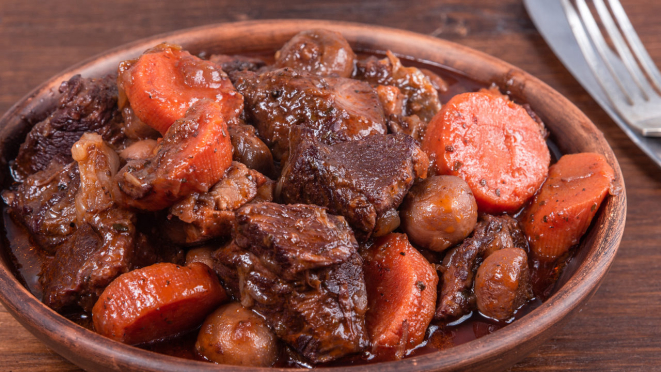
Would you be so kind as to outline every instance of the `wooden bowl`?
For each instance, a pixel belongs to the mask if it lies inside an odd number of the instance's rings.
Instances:
[[[620,189],[619,194],[608,197],[588,233],[583,239],[573,266],[564,271],[555,294],[539,307],[522,318],[492,334],[446,350],[393,362],[351,367],[346,368],[354,371],[491,370],[503,369],[515,363],[552,336],[575,313],[584,305],[597,289],[615,257],[624,228],[626,212],[626,198],[621,171],[612,150],[599,130],[573,104],[541,81],[517,68],[497,59],[463,46],[435,38],[405,31],[359,24],[324,21],[298,20],[275,20],[233,23],[208,26],[161,35],[122,46],[69,69],[47,81],[11,108],[0,120],[1,181],[6,185],[9,179],[7,160],[15,158],[18,148],[30,126],[25,117],[40,116],[55,105],[55,92],[61,82],[69,79],[72,75],[99,76],[116,71],[119,62],[139,55],[146,49],[162,41],[177,43],[193,53],[238,53],[276,51],[292,36],[302,30],[313,28],[328,28],[341,32],[357,51],[391,51],[434,65],[442,65],[486,84],[494,82],[517,98],[529,103],[550,129],[551,137],[562,153],[595,152],[603,154],[615,171],[615,186]],[[233,366],[226,366],[175,358],[143,350],[113,341],[77,325],[48,308],[29,293],[12,274],[5,244],[3,242],[0,269],[0,299],[11,314],[26,328],[56,352],[82,368],[97,371],[180,371],[184,370],[221,371],[238,370]]]

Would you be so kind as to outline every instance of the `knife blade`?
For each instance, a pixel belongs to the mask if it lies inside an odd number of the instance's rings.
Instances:
[[[642,136],[629,127],[623,119],[618,115],[609,102],[608,98],[595,78],[593,73],[586,61],[572,32],[561,4],[556,0],[523,0],[526,9],[533,22],[546,42],[555,54],[574,77],[635,144],[661,168],[661,139]],[[615,71],[626,71],[624,65],[614,65]]]

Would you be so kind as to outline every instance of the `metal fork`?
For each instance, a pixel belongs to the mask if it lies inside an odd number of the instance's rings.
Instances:
[[[618,27],[603,0],[592,0],[597,12],[617,52],[617,55],[609,48],[592,13],[584,0],[575,0],[576,8],[567,0],[560,0],[564,9],[571,28],[583,54],[595,77],[608,97],[613,107],[630,126],[645,136],[661,137],[661,74],[645,49],[626,14],[619,0],[608,0],[610,8],[617,21]],[[645,75],[639,66],[645,70]]]

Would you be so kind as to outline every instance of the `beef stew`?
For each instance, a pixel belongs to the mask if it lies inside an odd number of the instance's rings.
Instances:
[[[274,363],[277,365],[305,365],[305,363],[326,362],[333,360],[337,361],[334,363],[341,363],[343,360],[347,362],[356,358],[357,354],[360,359],[370,359],[369,345],[369,341],[364,340],[364,336],[357,336],[359,340],[353,343],[354,346],[347,348],[343,348],[341,342],[336,342],[330,346],[325,344],[320,336],[310,335],[308,334],[317,332],[317,330],[323,330],[324,325],[335,324],[334,321],[323,321],[312,329],[308,328],[310,332],[296,333],[299,335],[293,338],[286,336],[280,336],[288,333],[279,333],[278,322],[271,320],[269,322],[267,316],[267,323],[285,344],[284,349],[281,354],[286,356],[286,358],[281,357],[279,361]],[[324,300],[324,298],[336,298],[341,307],[346,305],[346,300],[339,300],[342,298],[341,291],[332,288],[347,281],[334,279],[335,275],[340,275],[340,277],[359,278],[349,283],[359,283],[350,285],[352,288],[342,290],[344,291],[348,290],[351,293],[360,293],[360,277],[364,275],[360,271],[361,258],[353,253],[344,259],[353,263],[346,269],[337,269],[339,274],[333,274],[333,270],[330,269],[325,272],[320,272],[310,273],[310,270],[305,270],[304,284],[287,284],[296,287],[301,285],[306,286],[310,286],[318,291],[324,292],[328,293],[321,296],[314,295],[311,297],[315,298],[316,304],[327,303],[328,300]],[[239,246],[238,240],[235,247],[231,249],[239,251],[235,254],[244,255],[243,250],[246,250],[255,257],[250,258],[255,262],[249,266],[251,266],[250,270],[255,267],[264,267],[256,271],[260,274],[260,279],[267,278],[275,272],[283,270],[282,261],[273,261],[274,258],[265,253],[271,251],[268,249],[256,250],[257,254],[252,251],[253,247],[252,243]],[[379,134],[370,134],[360,138],[352,138],[340,137],[339,139],[331,137],[324,138],[324,132],[315,134],[319,137],[315,137],[312,141],[314,145],[318,139],[318,151],[329,153],[328,147],[323,146],[338,146],[348,148],[353,148],[353,141],[357,145],[364,141],[374,140]],[[373,242],[369,238],[369,233],[373,231],[380,231],[373,236],[385,234],[397,228],[396,224],[389,222],[385,225],[392,227],[384,230],[375,228],[367,231],[367,237],[361,235],[361,246],[355,248],[356,252],[362,249],[368,249]],[[166,188],[166,192],[168,196],[173,195],[172,198],[179,200],[192,193],[187,187],[183,187],[183,192],[181,185],[190,181],[186,178],[179,177],[177,181],[178,185],[175,190],[169,190],[170,184]],[[149,219],[153,217],[157,221],[153,224],[157,225],[162,222],[163,222],[178,218],[170,213],[161,213],[157,212],[152,214],[146,213],[142,211],[137,211],[138,215],[138,219]],[[282,162],[280,164],[274,163],[274,167],[287,170],[291,163],[292,157],[295,152],[291,148],[287,148],[282,151],[280,159],[276,158]],[[397,191],[396,194],[402,194],[398,202],[391,203],[381,215],[387,217],[386,221],[390,221],[394,220],[392,211],[396,214],[398,206],[406,193],[406,191],[403,192],[396,190],[391,191]],[[442,262],[441,258],[438,254],[419,248],[420,252],[424,255],[425,259],[432,263],[439,264]],[[248,205],[242,208],[264,208],[267,210],[276,210],[278,207],[259,201],[261,202],[254,203],[248,202]],[[432,330],[439,329],[442,327],[437,324],[432,324],[428,328],[428,335],[423,342],[431,343],[431,341],[438,332],[431,332]],[[341,125],[347,120],[346,122],[351,122],[351,117],[347,118],[345,114],[341,113],[338,117],[333,117],[331,121],[332,125]],[[371,186],[362,184],[360,183],[369,181],[362,181],[369,178],[354,177],[345,182],[348,184],[352,184],[356,186],[369,188]],[[228,229],[232,231],[235,239],[237,239],[237,235],[240,235],[241,223],[232,222],[228,228],[224,232],[226,233]],[[121,224],[112,225],[116,233],[127,233],[132,234],[127,224]],[[338,348],[342,351],[338,353],[331,352],[332,357],[318,357],[319,353],[316,351],[321,349],[326,350],[329,348],[333,350]],[[226,290],[231,294],[233,291],[229,289],[233,286],[231,276],[227,276],[227,280],[223,279],[223,274],[217,272],[222,280]],[[417,348],[421,349],[421,343],[412,347],[407,347],[404,353],[395,354],[394,357],[403,357],[408,354],[415,353]],[[238,284],[236,286],[233,297],[235,300],[239,300],[243,303],[241,291],[240,279]],[[408,140],[399,142],[409,142],[409,147],[414,149],[413,153],[420,153],[424,154],[417,146],[415,142],[407,139]],[[85,224],[81,222],[75,222],[76,233],[73,233],[69,239],[73,239],[73,236],[77,234],[78,229],[83,230],[87,229]],[[307,121],[315,118],[311,116],[312,117],[306,118],[301,122],[294,121],[293,125],[297,128],[306,126]],[[278,228],[268,235],[270,236],[276,236],[281,233],[286,234],[288,230],[287,228]],[[426,173],[427,169],[424,169],[425,172],[415,172],[418,174],[414,177],[409,176],[406,178],[413,178],[413,180],[407,181],[412,184],[417,179],[424,178],[423,173]],[[314,201],[300,200],[309,203],[319,204],[322,206],[331,206],[324,201]],[[122,139],[124,140],[122,145],[116,145],[112,142],[108,141],[109,146],[116,146],[115,149],[120,150],[123,145],[130,140]],[[289,278],[285,281],[290,281],[296,279],[291,276],[302,275],[300,270],[289,274]],[[5,200],[11,201],[9,195],[17,189],[21,187],[19,182],[10,192],[6,193],[7,197]],[[314,176],[309,179],[319,182],[322,182],[322,185],[329,185],[329,181],[323,179],[317,180]],[[229,268],[229,271],[233,274],[239,277],[242,270]],[[296,230],[300,228],[300,223],[292,222],[288,227]],[[140,266],[137,264],[133,264],[122,270],[130,271],[136,269]],[[250,304],[245,304],[246,308],[251,308],[258,314],[264,313],[267,311],[263,309],[261,313]],[[216,241],[212,243],[215,244],[219,247],[225,247],[221,237]],[[180,249],[188,249],[188,246],[184,245],[178,245],[170,240],[169,244],[172,244]],[[303,252],[299,252],[294,256],[298,257],[302,255],[305,257],[311,253],[305,250]],[[304,320],[303,325],[307,327],[316,323],[311,320]],[[143,231],[139,231],[140,236],[148,236],[149,228],[145,228]],[[248,124],[254,123],[250,117],[247,114],[245,118]],[[358,319],[356,324],[352,325],[357,327],[364,326],[359,319]],[[357,301],[352,308],[360,307],[361,300],[357,300]],[[289,137],[295,134],[297,130],[289,130]],[[344,210],[339,210],[338,208],[336,214],[344,215]],[[272,74],[274,70],[261,72],[263,74]],[[452,322],[447,322],[444,326],[452,327]],[[298,234],[291,235],[297,239],[302,238]],[[476,270],[481,262],[479,258],[476,262],[477,266],[475,268]],[[310,176],[303,174],[298,174],[299,177],[310,177]],[[326,244],[334,245],[331,238]],[[343,265],[345,263],[337,262],[332,265]],[[320,258],[316,256],[313,256],[316,263]],[[214,185],[204,185],[203,188],[209,188]],[[124,206],[131,205],[135,208],[136,204],[123,204]],[[205,192],[207,191],[195,189],[195,192]],[[100,235],[98,226],[94,231]],[[151,345],[143,345],[143,347],[154,347],[152,343]],[[268,145],[270,145],[264,136],[264,142]],[[155,237],[149,236],[148,238],[156,241]],[[231,120],[227,120],[228,125],[232,125]],[[412,185],[409,185],[403,188],[407,190]],[[394,136],[391,134],[380,134],[386,136]],[[326,113],[324,111],[318,114],[319,116]],[[140,246],[137,244],[138,238],[134,238],[136,241],[135,245]],[[261,133],[258,129],[257,136],[261,135]],[[265,301],[270,302],[268,295]],[[332,170],[330,173],[331,177],[334,176]],[[311,164],[315,165],[317,164],[314,160]],[[110,192],[113,198],[115,197],[111,190]],[[352,235],[356,233],[356,232],[350,230]],[[229,243],[231,247],[234,242],[231,241]],[[384,122],[387,120],[382,114]],[[399,136],[406,136],[409,134],[402,134]],[[344,220],[341,216],[336,218]],[[327,307],[324,309],[332,309],[332,307]],[[291,141],[287,144],[291,147]],[[195,137],[194,131],[191,136]],[[254,104],[259,106],[259,102]],[[390,131],[394,133],[395,131],[391,129]],[[188,134],[183,137],[188,138]],[[388,137],[389,140],[394,137]],[[176,342],[171,340],[167,342]],[[359,351],[363,351],[363,353],[358,353]],[[137,208],[140,209],[148,209],[146,208]],[[356,237],[361,234],[357,233]],[[390,124],[387,128],[391,128]],[[469,287],[469,291],[473,290]],[[438,94],[442,97],[444,95]],[[325,98],[330,100],[332,98]],[[246,111],[250,109],[247,107]],[[226,269],[229,267],[225,265]],[[320,270],[316,268],[313,270]],[[282,284],[284,288],[286,285]],[[355,355],[348,355],[354,353]],[[270,149],[273,150],[274,146]],[[21,182],[18,178],[17,181]],[[296,169],[295,167],[290,169]],[[147,191],[149,194],[151,191]],[[354,295],[348,296],[353,297]],[[160,261],[164,259],[159,259]],[[344,315],[346,320],[346,315]],[[405,137],[409,138],[413,137]]]

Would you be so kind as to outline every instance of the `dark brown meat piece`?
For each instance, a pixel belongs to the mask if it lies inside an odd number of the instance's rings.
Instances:
[[[333,31],[322,29],[313,29],[300,32],[287,42],[275,55],[275,68],[289,67],[299,71],[304,71],[323,76],[337,75],[338,77],[350,78],[354,68],[355,54],[346,40],[340,33]]]
[[[105,140],[112,142],[119,141],[122,134],[119,124],[121,116],[117,108],[117,88],[114,76],[109,75],[101,79],[83,78],[79,75],[75,75],[68,82],[63,82],[59,89],[61,96],[59,100],[59,105],[49,117],[35,125],[20,148],[18,156],[12,166],[13,175],[19,181],[36,172],[47,168],[52,161],[66,164],[72,161],[70,149],[72,145],[86,132],[96,132],[102,135]]]
[[[360,139],[373,134],[385,134],[387,130],[384,120],[383,111],[373,88],[367,84],[353,79],[322,77],[303,72],[298,72],[288,68],[283,68],[258,75],[250,72],[233,73],[231,77],[237,89],[244,95],[246,119],[255,125],[259,137],[269,146],[275,159],[280,161],[287,154],[289,143],[289,129],[295,126],[301,126],[312,129],[323,142],[327,144]]]
[[[368,82],[374,86],[383,85],[398,87],[406,98],[405,109],[404,116],[416,115],[427,124],[435,114],[440,110],[441,106],[437,91],[427,75],[415,67],[404,67],[396,56],[388,51],[386,58],[380,60],[372,56],[364,60],[357,60],[354,78]]]
[[[215,268],[229,293],[236,298],[240,298],[242,304],[262,315],[278,336],[313,363],[327,362],[364,349],[368,343],[365,327],[364,315],[367,309],[367,302],[361,257],[357,253],[357,244],[349,227],[342,217],[327,214],[324,208],[307,205],[283,205],[271,203],[246,205],[237,212],[236,240],[213,254],[216,260]]]
[[[230,135],[233,149],[233,160],[245,164],[246,166],[270,177],[277,177],[273,157],[270,150],[266,145],[257,135],[254,126],[239,123],[233,123],[227,127]]]
[[[292,280],[303,271],[332,265],[343,262],[355,251],[356,245],[354,235],[342,217],[327,214],[324,208],[314,206],[296,205],[285,206],[273,203],[260,203],[245,206],[237,211],[236,216],[235,242],[238,246],[249,250],[261,259],[269,270],[287,280]]]
[[[322,144],[309,129],[296,128],[291,130],[291,154],[279,181],[276,192],[284,202],[313,204],[328,207],[330,213],[343,215],[352,227],[359,241],[364,241],[369,238],[382,217],[391,217],[416,179],[426,178],[429,162],[427,157],[419,148],[411,137],[404,135],[373,135],[360,140],[328,145]],[[391,231],[381,231],[380,236]],[[398,226],[390,224],[393,229]]]
[[[92,256],[99,251],[102,245],[101,238],[90,225],[85,223],[79,227],[66,243],[58,251],[53,260],[45,267],[40,279],[44,289],[44,296],[43,300],[50,308],[59,309],[77,303],[81,298],[80,293],[82,284],[86,276],[90,275],[90,270],[80,270],[87,262],[92,260]],[[91,302],[86,297],[82,302]],[[83,275],[82,279],[79,274]]]
[[[40,281],[44,289],[43,303],[58,311],[78,306],[90,312],[98,297],[112,280],[122,273],[159,262],[170,262],[183,265],[184,254],[181,249],[134,231],[135,217],[131,212],[119,209],[112,209],[96,216],[91,224],[82,223],[69,238],[58,249],[53,259],[44,265]]]
[[[367,310],[367,298],[362,267],[363,261],[358,253],[353,253],[346,261],[340,264],[310,272],[307,279],[314,290],[305,292],[297,291],[293,292],[288,305],[291,312],[298,315],[299,319],[289,319],[290,314],[271,313],[279,319],[278,324],[294,329],[303,328],[298,334],[289,334],[284,338],[302,354],[314,363],[327,362],[349,354],[359,352],[368,346],[368,337],[364,323],[365,314]]]
[[[474,288],[478,310],[484,315],[491,318],[504,321],[512,318],[517,310],[533,297],[527,253],[519,248],[505,248],[495,252],[485,259],[477,271]]]
[[[45,269],[41,279],[44,290],[43,302],[48,306],[56,310],[61,310],[70,306],[77,305],[90,312],[98,297],[112,280],[121,274],[130,270],[134,252],[135,222],[135,216],[128,211],[113,209],[97,216],[94,227],[87,223],[83,223],[72,236],[57,252],[54,259]]]
[[[80,178],[77,164],[74,162],[64,165],[55,160],[46,168],[27,177],[23,183],[15,185],[12,189],[3,191],[2,196],[4,202],[8,205],[11,216],[25,226],[40,247],[49,253],[53,254],[58,246],[68,239],[76,228],[76,210],[74,200],[80,184]]]
[[[466,314],[475,309],[475,296],[473,292],[473,282],[474,276],[482,261],[496,251],[506,248],[520,248],[527,252],[528,248],[527,241],[516,220],[508,216],[497,217],[484,214],[476,226],[472,236],[464,240],[462,244],[450,250],[446,255],[441,265],[442,283],[439,302],[434,319],[446,321],[454,320]]]
[[[409,135],[418,141],[422,141],[427,125],[427,123],[421,120],[417,115],[405,116],[392,115],[388,117],[387,124],[390,133],[394,133],[395,134],[400,133]]]
[[[401,133],[409,135],[420,142],[426,129],[427,123],[423,121],[416,115],[406,116],[406,105],[407,97],[401,93],[400,89],[394,86],[382,85],[378,85],[376,89],[380,102],[384,108],[384,112],[387,119],[386,122],[390,133]]]
[[[228,55],[218,54],[210,56],[209,61],[217,65],[227,74],[234,71],[257,71],[266,65],[264,61],[258,58],[238,55]]]
[[[386,123],[390,132],[395,134],[400,133],[406,134],[421,142],[426,129],[427,123],[423,121],[416,115],[406,116],[406,103],[407,97],[402,94],[399,88],[394,86],[380,85],[375,88],[381,104],[384,108],[384,113],[386,117]]]
[[[136,217],[134,213],[120,208],[116,205],[110,194],[112,179],[119,166],[119,156],[105,143],[100,135],[86,132],[72,148],[72,155],[78,166],[80,177],[80,185],[75,195],[76,223],[79,228],[63,247],[56,252],[54,260],[45,269],[41,279],[44,290],[44,303],[50,307],[57,310],[76,304],[87,310],[91,309],[96,299],[110,282],[120,274],[129,271],[134,254]]]
[[[248,263],[242,274],[245,276],[246,270],[250,271],[256,268],[253,264],[259,262],[258,258],[250,253],[245,251],[232,240],[231,242],[213,252],[212,257],[214,264],[213,268],[219,277],[227,293],[235,300],[240,301],[242,288],[245,288],[245,281],[240,283],[240,279],[238,271],[239,266],[244,266],[243,261]],[[264,267],[263,271],[272,276]]]
[[[206,193],[193,193],[177,203],[170,208],[170,214],[175,217],[170,224],[166,225],[167,234],[176,242],[188,244],[197,243],[219,237],[230,237],[234,227],[235,211],[247,203],[255,200],[264,201],[273,201],[272,193],[274,182],[254,170],[248,169],[243,163],[233,162],[223,178]],[[260,188],[267,192],[260,195]]]

